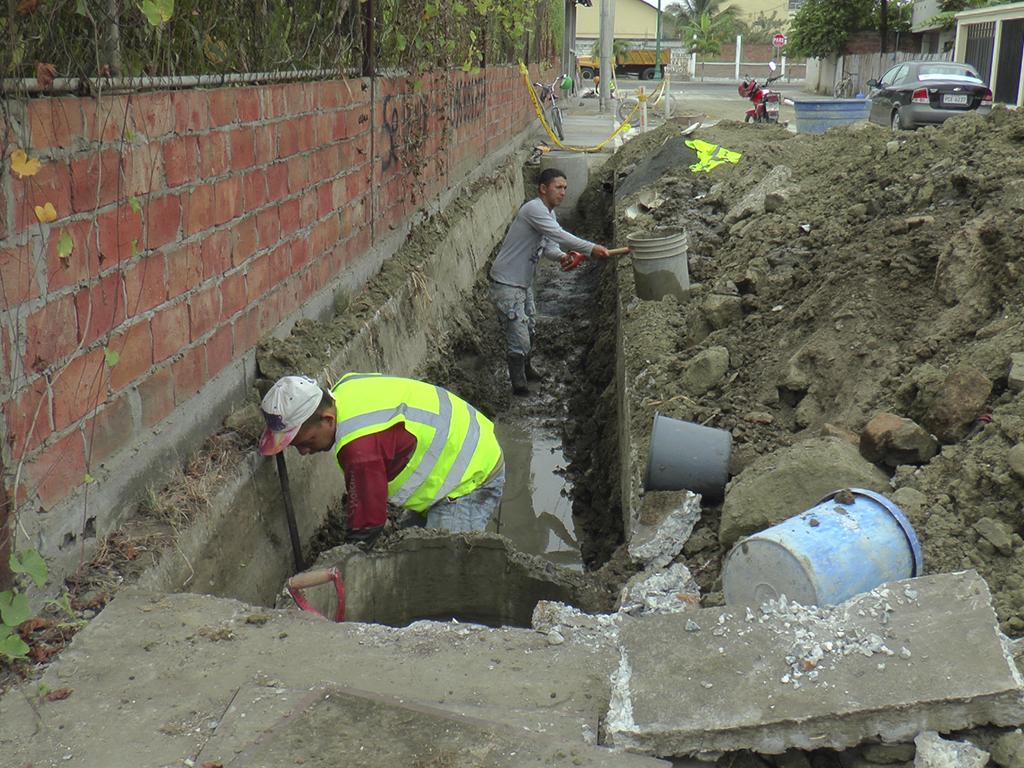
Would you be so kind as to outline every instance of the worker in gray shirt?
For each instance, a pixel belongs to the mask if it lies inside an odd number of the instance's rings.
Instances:
[[[564,267],[571,261],[564,251],[575,250],[599,259],[609,258],[609,251],[604,247],[579,238],[561,228],[553,211],[564,199],[568,187],[565,173],[552,167],[540,172],[538,196],[522,205],[510,227],[490,270],[491,294],[506,334],[508,366],[513,393],[517,395],[529,395],[527,380],[542,380],[541,376],[531,363],[532,338],[534,333],[536,310],[532,285],[536,266],[541,257],[560,260]]]

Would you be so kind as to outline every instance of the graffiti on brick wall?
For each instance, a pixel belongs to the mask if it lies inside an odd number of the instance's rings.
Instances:
[[[414,152],[421,148],[427,139],[430,123],[430,100],[427,94],[422,93],[414,95],[398,96],[387,95],[382,102],[382,127],[384,132],[385,144],[382,160],[382,170],[386,172],[403,164],[402,152]]]
[[[487,95],[486,78],[482,76],[465,82],[453,92],[451,114],[453,127],[457,129],[467,123],[478,119],[484,115]]]

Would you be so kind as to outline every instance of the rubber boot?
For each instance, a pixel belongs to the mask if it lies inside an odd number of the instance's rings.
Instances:
[[[545,381],[545,374],[534,366],[532,362],[532,355],[527,355],[525,358],[525,374],[528,381],[539,382]]]
[[[525,369],[526,363],[526,357],[521,354],[509,354],[507,358],[511,383],[513,394],[523,396],[531,394],[528,387]]]

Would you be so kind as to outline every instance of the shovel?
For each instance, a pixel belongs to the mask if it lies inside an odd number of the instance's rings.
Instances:
[[[560,267],[562,272],[569,272],[576,268],[586,260],[587,256],[581,252],[577,251],[571,251],[566,254],[570,257],[570,261]],[[631,252],[632,248],[627,246],[608,250],[610,257],[622,256]]]

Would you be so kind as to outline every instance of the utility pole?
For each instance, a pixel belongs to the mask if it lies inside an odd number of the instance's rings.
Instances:
[[[599,107],[601,112],[605,112],[609,107],[611,81],[614,76],[614,62],[612,57],[614,33],[614,0],[600,0],[600,24],[599,28],[600,42],[600,74]]]
[[[656,39],[654,77],[655,81],[659,81],[662,77],[661,58],[662,18],[662,7],[661,0],[658,0],[657,8]]]

